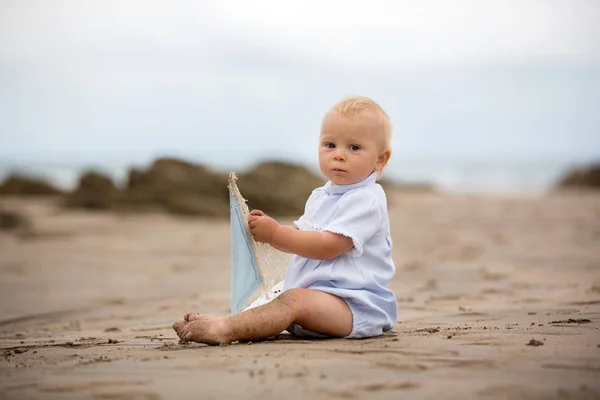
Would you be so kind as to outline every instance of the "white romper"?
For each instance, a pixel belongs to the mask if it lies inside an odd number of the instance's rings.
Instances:
[[[387,208],[387,200],[384,190],[376,181],[376,174],[373,173],[363,181],[349,185],[334,185],[331,181],[312,192],[306,204],[304,213],[294,224],[301,230],[327,231],[343,235],[352,239],[354,246],[347,252],[331,260],[315,260],[294,255],[289,262],[284,284],[284,290],[295,288],[314,289],[333,294],[342,298],[348,303],[353,315],[353,329],[347,338],[356,338],[377,336],[392,329],[397,319],[397,304],[395,295],[388,287],[395,273],[395,266],[391,257],[392,243]],[[294,335],[323,337],[309,331],[294,323],[288,330]]]

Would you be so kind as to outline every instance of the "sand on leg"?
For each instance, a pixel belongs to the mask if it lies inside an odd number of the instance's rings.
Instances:
[[[283,290],[283,286],[284,282],[280,280],[280,282],[271,287],[266,293],[262,295],[251,304],[242,311],[244,311],[263,305],[271,301],[276,298],[281,294]],[[184,315],[184,321],[188,322],[198,318],[201,314],[196,312],[192,312]]]
[[[262,339],[280,334],[292,323],[296,323],[313,332],[333,337],[344,337],[351,333],[353,320],[352,313],[346,302],[341,298],[321,291],[306,289],[292,289],[285,292],[269,303],[237,314],[225,317],[219,316],[200,315],[196,313],[186,314],[184,321],[176,322],[173,327],[182,340],[199,342],[209,344],[224,344],[237,341]]]

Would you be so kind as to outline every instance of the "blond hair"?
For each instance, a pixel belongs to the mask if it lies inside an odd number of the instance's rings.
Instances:
[[[334,113],[348,117],[357,116],[362,116],[367,115],[373,117],[384,138],[384,145],[383,150],[387,150],[391,151],[391,137],[392,125],[389,117],[379,104],[370,98],[363,96],[348,96],[335,104],[330,108],[329,113]],[[383,171],[378,169],[377,174],[377,179],[381,178]]]
[[[391,150],[391,132],[392,128],[390,119],[386,112],[372,99],[364,96],[348,96],[332,106],[329,111],[341,115],[350,117],[360,115],[369,115],[375,117],[375,121],[382,132],[384,136],[384,150]]]

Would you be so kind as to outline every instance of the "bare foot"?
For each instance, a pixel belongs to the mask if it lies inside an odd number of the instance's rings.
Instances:
[[[229,336],[226,321],[226,317],[205,315],[199,315],[195,313],[186,314],[186,320],[175,323],[173,327],[180,339],[184,341],[192,341],[211,345],[230,344],[231,340]],[[194,314],[193,319],[189,319],[190,314]]]

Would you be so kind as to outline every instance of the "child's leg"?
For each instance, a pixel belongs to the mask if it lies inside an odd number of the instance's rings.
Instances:
[[[259,339],[277,335],[286,329],[290,324],[295,323],[310,331],[334,337],[343,337],[351,333],[353,320],[351,310],[343,299],[325,292],[307,289],[293,289],[285,292],[271,302],[261,306],[227,317],[187,314],[184,321],[175,323],[173,327],[182,340],[199,342],[209,344],[230,343],[234,341]]]

